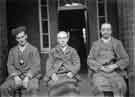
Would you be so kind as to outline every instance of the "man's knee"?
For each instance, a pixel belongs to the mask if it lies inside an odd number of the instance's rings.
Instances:
[[[0,88],[0,92],[3,96],[3,93],[6,93],[4,92],[8,90],[8,88],[4,86],[6,85],[4,84],[2,84]]]
[[[9,87],[9,82],[8,84],[6,80],[0,87],[1,92],[3,90],[7,90]]]
[[[13,88],[12,90],[8,82],[6,80],[0,87],[0,92],[2,97],[8,97],[6,96],[11,95]]]
[[[6,91],[13,90],[16,86],[13,80],[11,79],[7,80],[0,86],[0,91]]]
[[[31,90],[37,90],[39,87],[39,80],[37,79],[32,79],[29,83],[29,87],[27,87]]]

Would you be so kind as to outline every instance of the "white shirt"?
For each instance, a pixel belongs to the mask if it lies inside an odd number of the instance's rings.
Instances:
[[[62,48],[62,51],[65,52],[65,51],[67,47],[68,46],[66,46]]]
[[[101,40],[105,43],[109,43],[111,41],[111,37],[110,37],[107,39],[101,38]]]
[[[20,46],[18,46],[20,51],[23,53],[23,52],[26,48],[27,47],[27,43],[23,46],[18,45]]]

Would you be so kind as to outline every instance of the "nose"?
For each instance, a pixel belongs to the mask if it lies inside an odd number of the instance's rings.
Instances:
[[[62,39],[61,38],[61,42],[64,42],[66,40]]]
[[[64,43],[64,41],[61,41],[61,43]]]
[[[22,39],[18,40],[21,42],[24,40]]]

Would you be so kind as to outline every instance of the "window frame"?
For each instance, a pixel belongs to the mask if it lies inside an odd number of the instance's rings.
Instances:
[[[48,4],[48,0],[46,0],[46,5],[42,5],[41,2],[41,0],[38,0],[38,4],[39,14],[39,23],[40,37],[40,47],[41,53],[48,53],[50,51],[51,47],[51,37],[50,34],[51,36],[50,31],[50,24],[49,11]],[[44,33],[43,30],[43,23],[41,22],[46,21],[48,22],[48,33]],[[45,6],[47,9],[47,19],[44,19],[42,16],[42,9],[41,8]],[[44,43],[43,38],[45,35],[48,36],[48,47],[44,47]]]
[[[96,4],[97,12],[97,26],[98,38],[100,38],[100,18],[105,18],[105,20],[103,21],[108,22],[108,18],[107,5],[107,0],[103,0],[101,3],[99,0],[96,0]],[[99,16],[99,6],[98,5],[100,4],[104,4],[104,16]]]

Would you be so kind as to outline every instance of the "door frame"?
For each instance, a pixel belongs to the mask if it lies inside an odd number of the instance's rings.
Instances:
[[[58,19],[59,13],[60,11],[64,11],[77,10],[83,10],[84,12],[85,22],[86,36],[86,45],[85,43],[86,47],[86,53],[88,57],[90,46],[90,37],[89,33],[90,35],[89,31],[89,27],[88,14],[88,8],[84,5],[80,6],[76,6],[70,7],[58,7],[57,12],[58,12],[57,15],[57,19],[59,24],[59,19],[58,21],[59,17]]]

